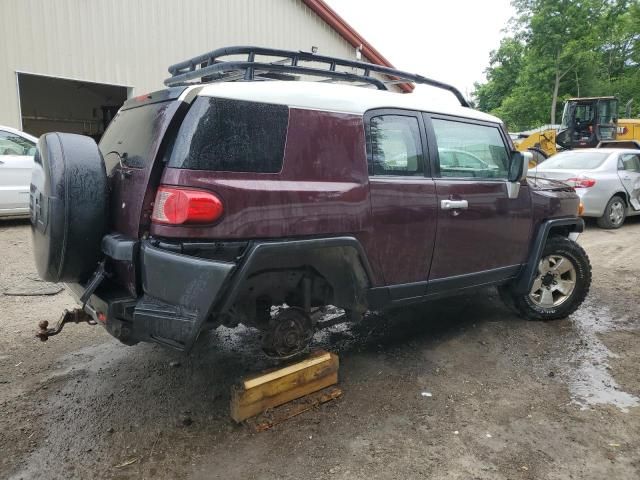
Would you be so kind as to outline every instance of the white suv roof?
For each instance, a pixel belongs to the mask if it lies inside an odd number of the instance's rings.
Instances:
[[[206,84],[199,93],[200,96],[206,96],[284,105],[297,108],[346,113],[361,115],[368,110],[380,108],[397,108],[445,114],[498,123],[503,123],[498,118],[470,108],[459,106],[443,106],[432,100],[428,96],[419,94],[406,94],[349,85],[324,83],[311,81],[256,81],[252,82],[225,82]]]

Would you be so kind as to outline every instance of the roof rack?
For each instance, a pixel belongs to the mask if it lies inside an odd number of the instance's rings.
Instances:
[[[168,70],[172,76],[164,81],[166,86],[174,86],[221,81],[245,81],[264,80],[276,78],[287,78],[287,74],[293,74],[323,77],[328,80],[354,82],[372,85],[381,90],[388,90],[387,85],[408,82],[427,85],[448,91],[455,95],[462,106],[469,107],[467,100],[454,86],[418,75],[375,64],[320,55],[311,52],[295,51],[248,46],[231,46],[217,49],[170,66]],[[280,58],[278,61],[262,62],[256,60],[257,55]],[[221,61],[221,57],[232,55],[247,55],[246,60],[229,59]],[[374,72],[390,77],[390,81],[384,81],[371,75]],[[349,67],[357,70],[354,72],[338,71],[336,67]],[[304,62],[314,62],[315,66],[304,66]],[[324,69],[316,64],[325,64]]]

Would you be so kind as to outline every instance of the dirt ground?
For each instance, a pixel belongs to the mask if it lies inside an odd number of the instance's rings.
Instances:
[[[603,231],[591,224],[579,240],[591,256],[594,282],[587,302],[569,319],[549,323],[525,322],[504,309],[494,290],[369,318],[356,327],[335,326],[316,335],[315,345],[338,352],[341,361],[340,382],[345,396],[259,434],[232,422],[228,414],[229,388],[239,377],[273,365],[261,356],[256,333],[243,329],[217,331],[205,335],[188,357],[153,345],[122,346],[100,327],[69,325],[62,334],[42,344],[33,337],[38,320],[53,320],[74,301],[64,292],[49,296],[9,296],[2,294],[35,279],[27,222],[0,222],[0,478],[80,478],[369,479],[425,478],[442,479],[639,479],[640,470],[640,220],[632,219],[619,231]]]

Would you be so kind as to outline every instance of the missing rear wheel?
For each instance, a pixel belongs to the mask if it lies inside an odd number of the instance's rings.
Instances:
[[[269,325],[263,335],[262,342],[262,346],[263,350],[267,356],[280,359],[289,358],[299,354],[307,348],[313,335],[313,324],[310,318],[302,309],[296,308],[288,308],[281,311],[269,321]]]

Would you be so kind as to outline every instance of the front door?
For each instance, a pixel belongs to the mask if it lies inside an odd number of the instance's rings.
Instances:
[[[625,189],[629,195],[631,205],[634,210],[640,210],[640,154],[630,153],[625,153],[620,155],[618,174],[620,179],[623,184]]]
[[[367,133],[367,152],[368,156],[373,230],[375,234],[375,246],[385,285],[392,286],[389,290],[392,299],[419,297],[425,294],[435,235],[437,216],[435,185],[429,174],[429,167],[426,161],[426,138],[422,119],[418,113],[402,110],[387,109],[369,112],[365,117]]]
[[[497,124],[464,120],[453,117],[433,115],[424,115],[432,151],[433,169],[438,205],[438,226],[429,279],[429,295],[442,291],[501,281],[517,274],[527,255],[532,225],[532,214],[530,194],[526,182],[522,184],[515,198],[509,198],[507,187],[507,174],[510,155],[505,136]]]

